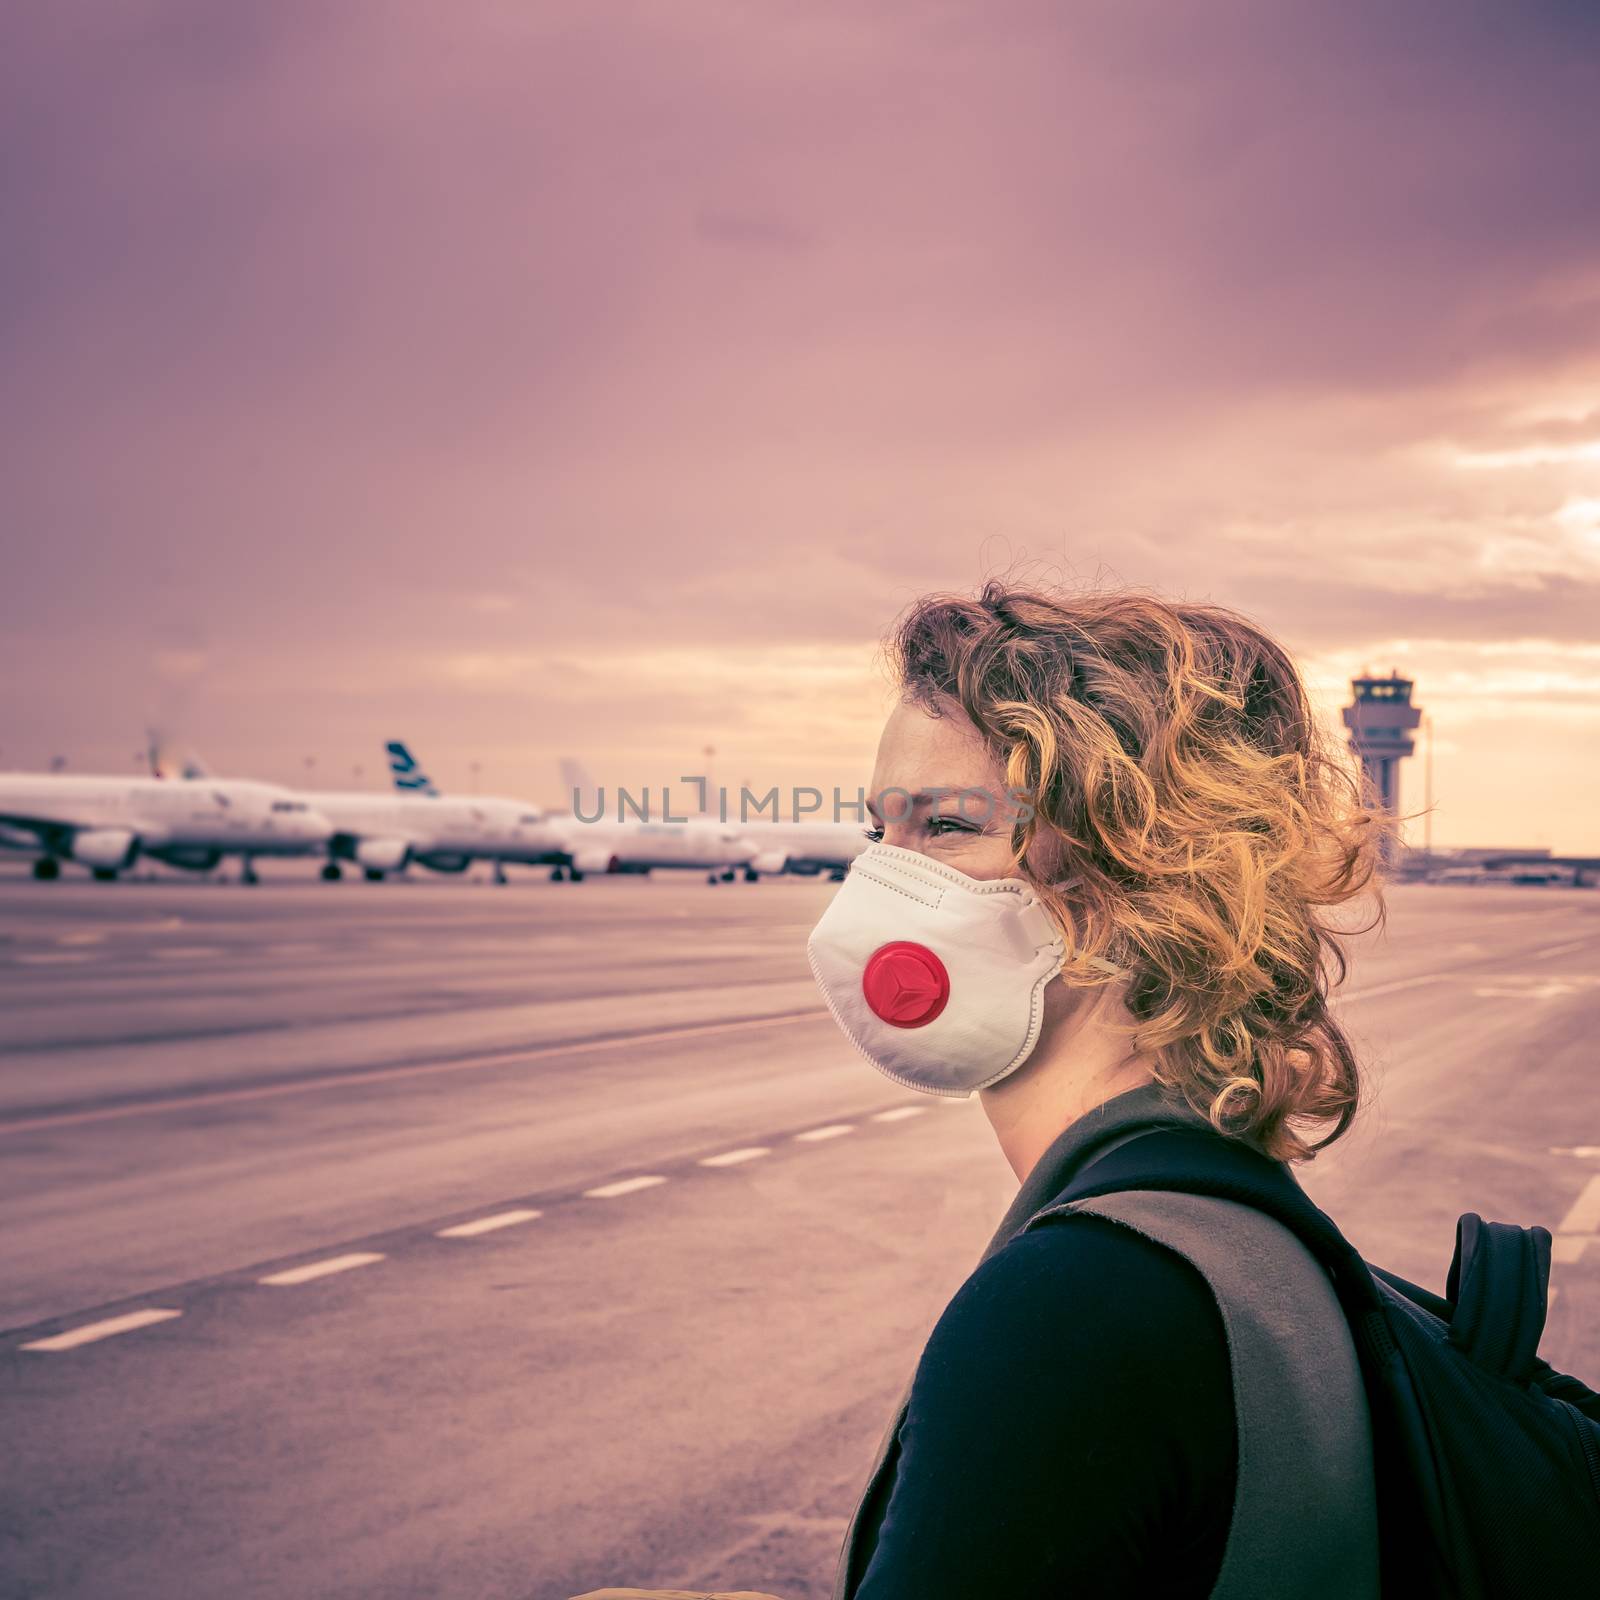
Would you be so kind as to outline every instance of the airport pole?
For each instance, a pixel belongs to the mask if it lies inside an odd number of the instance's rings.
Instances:
[[[1425,879],[1431,879],[1432,861],[1433,785],[1433,731],[1431,714],[1425,714],[1423,722],[1425,741],[1425,784],[1424,839]]]

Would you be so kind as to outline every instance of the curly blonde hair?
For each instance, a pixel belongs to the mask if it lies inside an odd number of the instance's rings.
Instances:
[[[1135,1048],[1153,1055],[1156,1080],[1227,1133],[1279,1159],[1306,1159],[1346,1131],[1360,1103],[1360,1073],[1350,1042],[1328,1007],[1328,991],[1346,975],[1345,957],[1323,911],[1373,889],[1387,820],[1365,803],[1359,780],[1322,738],[1299,673],[1285,650],[1247,619],[1220,607],[1174,603],[1139,592],[1048,593],[990,581],[976,598],[930,595],[910,608],[888,644],[904,697],[936,715],[958,704],[1004,767],[1009,788],[1028,797],[1032,812],[1012,832],[1017,866],[1051,909],[1067,940],[1064,981],[1085,986],[1125,981]]]

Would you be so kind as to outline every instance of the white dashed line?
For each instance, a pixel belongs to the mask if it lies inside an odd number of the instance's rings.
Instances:
[[[873,1114],[871,1120],[885,1123],[896,1122],[921,1115],[924,1108],[919,1106],[903,1106]]]
[[[852,1133],[854,1129],[852,1125],[844,1124],[835,1124],[812,1129],[795,1135],[795,1140],[803,1142],[818,1142],[831,1139]]]
[[[92,1323],[22,1345],[20,1349],[49,1352],[68,1350],[109,1337],[173,1319],[183,1314],[178,1310],[153,1308],[134,1312]]]
[[[715,1168],[728,1167],[760,1158],[770,1154],[770,1147],[744,1147],[703,1158],[697,1163],[701,1166]]]
[[[1578,1235],[1565,1235],[1554,1238],[1552,1248],[1552,1261],[1556,1264],[1573,1264],[1578,1262],[1583,1255],[1586,1247],[1591,1241],[1591,1237]]]
[[[585,1198],[608,1199],[622,1196],[668,1182],[666,1177],[658,1175],[643,1175],[600,1186],[583,1192]]]
[[[384,1260],[382,1253],[364,1252],[353,1252],[271,1274],[258,1280],[262,1285],[283,1286],[296,1285]]]
[[[1600,1174],[1596,1174],[1588,1183],[1555,1231],[1561,1234],[1593,1234],[1600,1230]]]
[[[1500,998],[1542,1001],[1562,997],[1580,992],[1580,983],[1556,978],[1551,978],[1536,982],[1514,980],[1509,984],[1478,986],[1473,989],[1474,996],[1480,998]]]
[[[536,1209],[520,1208],[485,1216],[439,1230],[436,1236],[442,1238],[464,1238],[477,1236],[538,1218],[542,1213]]]
[[[1347,1004],[1442,981],[1450,974],[1431,974],[1411,977],[1360,989],[1352,992],[1336,994],[1337,1003]]]

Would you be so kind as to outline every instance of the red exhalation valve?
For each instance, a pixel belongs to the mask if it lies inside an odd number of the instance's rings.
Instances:
[[[910,1028],[927,1025],[943,1011],[950,993],[947,969],[936,954],[921,944],[898,940],[882,946],[869,957],[863,973],[862,992],[873,1014],[895,1027]]]

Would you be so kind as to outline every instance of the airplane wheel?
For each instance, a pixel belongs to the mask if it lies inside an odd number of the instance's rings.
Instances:
[[[748,883],[754,883],[759,881],[759,873],[751,868],[746,868],[744,872],[744,881]]]
[[[244,885],[255,886],[260,882],[259,877],[254,868],[247,865],[241,872],[239,882]]]
[[[92,869],[92,876],[96,881],[105,882],[113,882],[117,880],[118,874],[117,869],[104,867],[97,867]]]
[[[364,876],[367,882],[383,882],[386,876],[384,872],[378,869],[372,868],[368,868],[364,870]]]
[[[721,881],[718,874],[714,872],[709,872],[707,878],[708,884],[715,885]]]
[[[342,870],[337,862],[328,862],[321,868],[320,875],[324,881],[337,882],[342,878]]]
[[[54,881],[60,877],[60,863],[53,857],[43,857],[33,863],[32,874],[35,879],[41,881]]]
[[[834,871],[829,874],[829,881],[834,882],[843,882],[846,875],[844,871]]]
[[[549,881],[554,882],[560,882],[564,881],[566,875],[562,867],[558,866],[551,869],[549,876]]]
[[[584,873],[578,869],[572,868],[569,872],[570,881],[576,883],[583,881]]]

